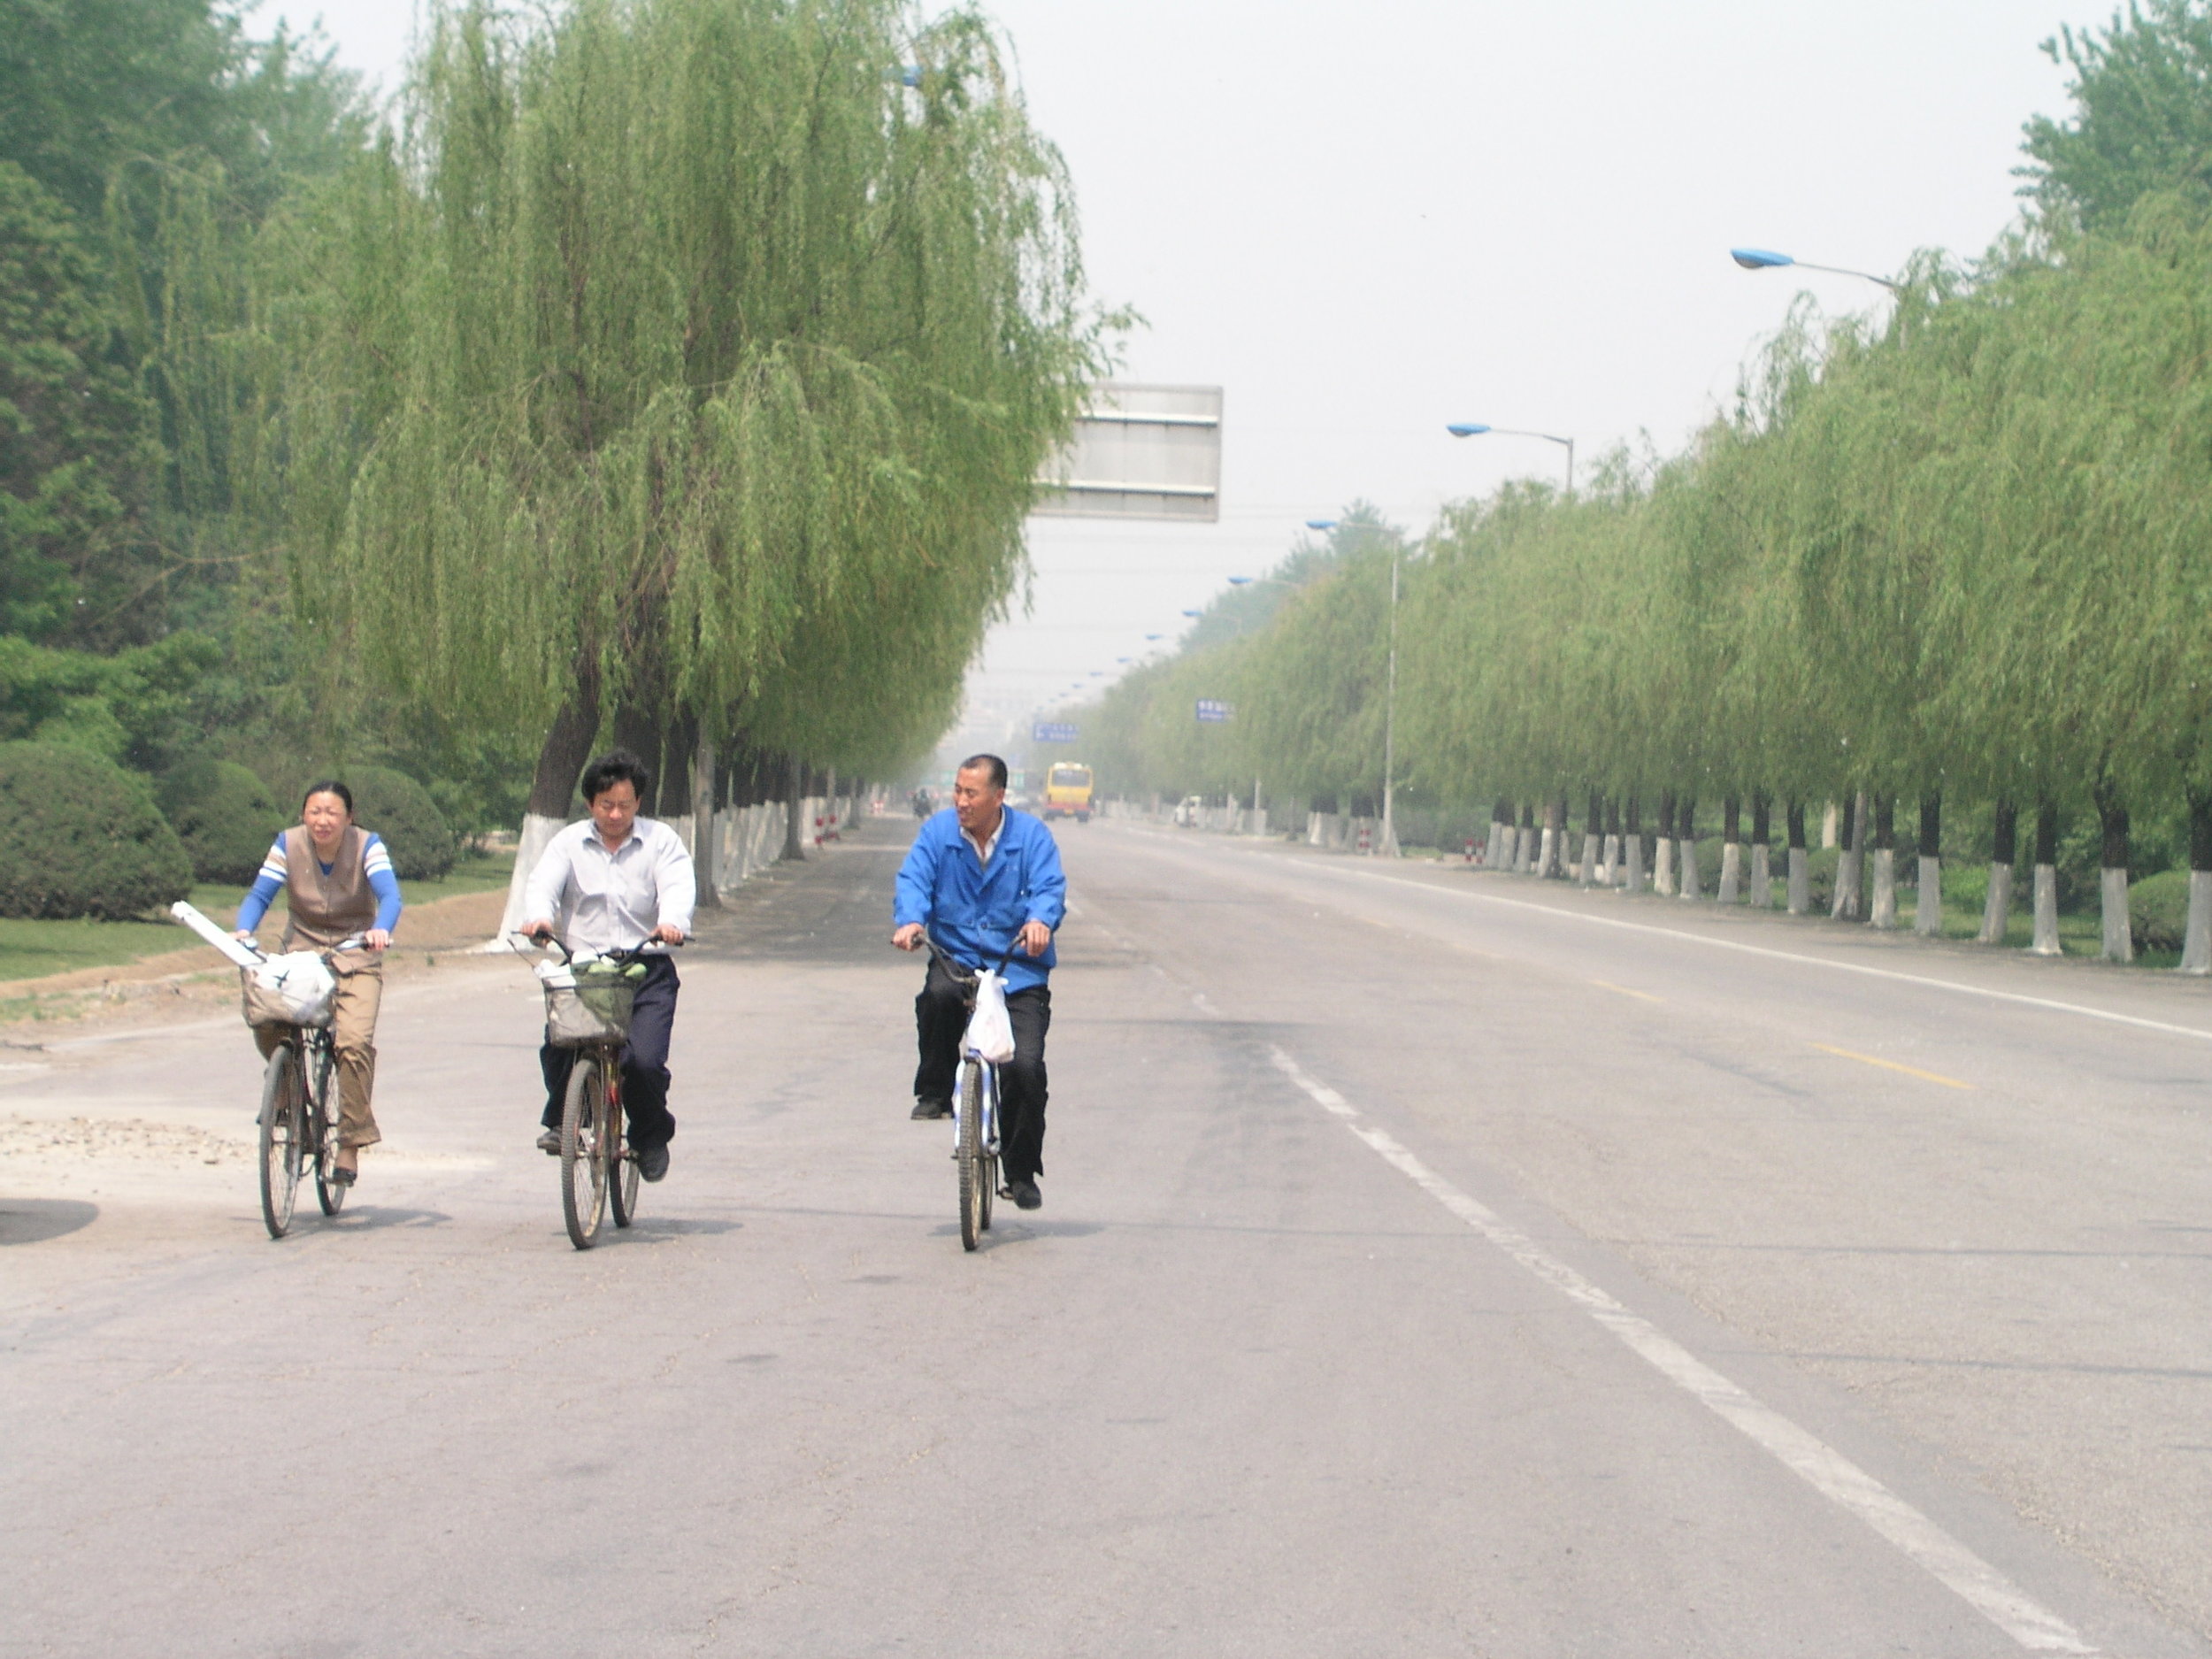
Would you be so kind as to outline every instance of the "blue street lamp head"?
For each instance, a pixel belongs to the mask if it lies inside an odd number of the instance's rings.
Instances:
[[[1486,434],[1492,430],[1490,426],[1483,423],[1465,422],[1448,423],[1447,431],[1452,435],[1462,438]]]
[[[1256,580],[1248,576],[1233,575],[1226,579],[1230,585],[1239,587],[1248,584]]]
[[[1155,642],[1165,637],[1161,634],[1148,634],[1144,637],[1148,642]]]
[[[1730,250],[1732,258],[1739,266],[1749,270],[1790,266],[1795,263],[1793,257],[1786,254],[1750,248],[1736,248]]]
[[[1121,657],[1115,659],[1118,664],[1126,664],[1135,660],[1129,657]]]
[[[1184,610],[1181,613],[1186,618],[1196,618],[1202,617],[1203,613],[1201,610]]]
[[[1340,520],[1333,518],[1312,518],[1305,521],[1308,528],[1315,531],[1326,532],[1336,527]]]

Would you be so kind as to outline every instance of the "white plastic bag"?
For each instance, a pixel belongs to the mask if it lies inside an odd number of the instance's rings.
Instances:
[[[985,969],[979,973],[975,1006],[964,1039],[964,1049],[979,1052],[983,1059],[995,1065],[1010,1062],[1015,1055],[1015,1041],[1005,1002],[1005,980],[998,974]]]
[[[243,971],[244,1011],[249,1023],[257,1026],[287,1025],[319,1027],[331,1024],[338,980],[318,952],[309,951],[267,956]]]

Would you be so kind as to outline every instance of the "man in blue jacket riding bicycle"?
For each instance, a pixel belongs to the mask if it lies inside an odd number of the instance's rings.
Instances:
[[[1008,776],[1005,762],[994,755],[978,755],[963,763],[956,776],[952,807],[926,819],[897,875],[892,943],[907,951],[920,949],[926,932],[955,959],[969,968],[994,967],[1012,950],[1003,971],[1016,1056],[1001,1068],[1001,1162],[1008,1194],[1021,1210],[1037,1210],[1048,1089],[1044,1052],[1050,1016],[1049,972],[1056,963],[1052,935],[1064,915],[1065,882],[1055,839],[1040,819],[1004,806]],[[913,1119],[949,1116],[967,1014],[964,989],[934,956],[916,1003],[919,1056]]]

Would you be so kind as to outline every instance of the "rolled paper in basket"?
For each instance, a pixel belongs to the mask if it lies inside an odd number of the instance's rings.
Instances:
[[[241,968],[251,968],[263,958],[261,953],[218,926],[188,902],[178,900],[171,908],[171,914]]]

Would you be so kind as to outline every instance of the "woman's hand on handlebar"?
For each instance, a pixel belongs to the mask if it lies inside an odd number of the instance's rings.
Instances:
[[[647,943],[660,943],[673,947],[680,947],[687,942],[687,934],[680,928],[664,924],[657,926],[647,937]]]
[[[891,937],[891,943],[900,950],[910,952],[922,948],[926,932],[924,925],[917,922],[910,922],[896,928]]]
[[[364,937],[365,947],[373,954],[380,954],[389,948],[392,941],[392,934],[388,930],[380,927],[369,929]]]

